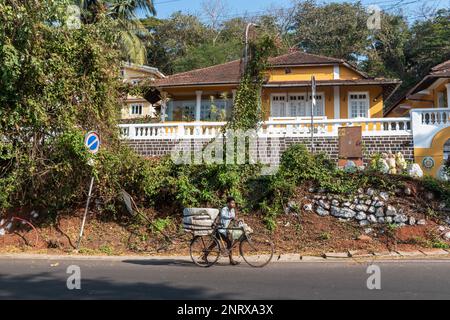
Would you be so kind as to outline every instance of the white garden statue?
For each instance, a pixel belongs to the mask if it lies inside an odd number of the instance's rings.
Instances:
[[[424,174],[422,169],[421,168],[419,164],[415,163],[409,166],[408,165],[407,173],[410,177],[417,178],[422,178]]]

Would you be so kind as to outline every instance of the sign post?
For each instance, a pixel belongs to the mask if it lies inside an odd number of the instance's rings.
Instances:
[[[96,132],[92,131],[86,134],[84,143],[86,147],[91,154],[97,154],[99,150],[100,146],[101,143],[99,134]],[[80,248],[82,238],[86,221],[87,215],[92,194],[92,192],[94,181],[94,177],[92,177],[90,183],[89,191],[84,214],[81,227],[78,241],[77,246],[77,250],[81,249]],[[92,163],[88,163],[93,166],[93,161]]]
[[[311,89],[312,94],[311,105],[311,146],[311,152],[314,153],[314,111],[316,108],[316,90],[317,92],[316,86],[316,82],[314,74],[311,79],[311,83],[312,91]]]

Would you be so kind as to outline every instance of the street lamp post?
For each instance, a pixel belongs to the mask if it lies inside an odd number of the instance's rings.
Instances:
[[[257,27],[260,27],[256,24],[252,23],[248,23],[246,27],[245,36],[245,46],[244,63],[244,70],[246,69],[248,61],[248,55],[249,33],[251,27],[259,28]]]

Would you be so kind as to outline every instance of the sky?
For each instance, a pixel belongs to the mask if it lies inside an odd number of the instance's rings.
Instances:
[[[271,8],[290,7],[293,0],[221,0],[226,4],[225,17],[231,17],[247,15],[251,16],[260,14],[264,11]],[[402,8],[412,20],[420,17],[420,8],[425,4],[431,8],[450,8],[450,0],[362,0],[363,5],[378,5],[382,9],[389,10]],[[176,11],[181,11],[184,13],[191,13],[200,17],[200,19],[206,19],[202,7],[203,0],[154,0],[158,18],[166,18]],[[318,3],[341,2],[345,2],[344,0],[319,0]],[[356,0],[347,0],[346,2],[356,2]]]

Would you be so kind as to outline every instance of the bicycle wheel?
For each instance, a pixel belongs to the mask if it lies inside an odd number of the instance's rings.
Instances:
[[[274,252],[274,246],[272,242],[268,236],[261,234],[251,234],[241,241],[240,246],[240,253],[244,260],[247,264],[253,267],[263,267],[267,265],[271,260],[273,256]]]
[[[204,267],[209,267],[215,264],[218,260],[220,256],[220,247],[218,241],[213,237],[207,237],[197,236],[191,241],[190,248],[190,255],[192,260],[197,266]]]

